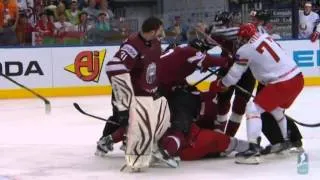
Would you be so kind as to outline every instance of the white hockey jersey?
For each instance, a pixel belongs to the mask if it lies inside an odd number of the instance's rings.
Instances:
[[[228,87],[237,83],[245,71],[250,68],[254,76],[257,80],[263,84],[271,84],[279,82],[288,80],[292,78],[301,72],[298,67],[294,60],[289,57],[285,52],[268,34],[264,34],[260,35],[257,33],[248,42],[239,48],[236,54],[236,60],[226,76],[222,78],[223,84]]]
[[[319,15],[317,13],[313,12],[312,11],[309,15],[305,15],[304,12],[305,11],[300,10],[299,13],[299,38],[310,38],[310,37],[318,23],[317,23],[319,19]],[[319,31],[317,30],[319,32],[320,32],[320,28]]]

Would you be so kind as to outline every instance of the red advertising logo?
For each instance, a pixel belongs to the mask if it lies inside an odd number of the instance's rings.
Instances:
[[[64,68],[65,70],[75,74],[77,75],[77,77],[84,81],[91,81],[98,82],[105,57],[106,53],[105,49],[100,51],[83,51],[78,54],[75,59],[74,64],[69,65]]]

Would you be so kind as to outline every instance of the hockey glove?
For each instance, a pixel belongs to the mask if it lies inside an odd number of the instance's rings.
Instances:
[[[311,42],[315,42],[318,38],[319,40],[319,37],[320,33],[316,31],[312,33],[311,38]]]
[[[214,81],[210,84],[209,92],[210,91],[212,93],[222,92],[227,90],[228,88],[224,86],[221,80],[222,79],[218,79]]]

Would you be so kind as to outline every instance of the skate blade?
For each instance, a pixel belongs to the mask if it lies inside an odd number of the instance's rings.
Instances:
[[[300,147],[296,148],[298,147],[294,147],[292,148],[288,151],[292,154],[297,154],[301,153],[305,151],[302,147]]]
[[[144,171],[146,169],[144,168],[136,168],[130,167],[125,164],[124,164],[120,170],[120,172],[124,172],[135,173],[139,173]]]
[[[104,158],[105,156],[106,158],[108,153],[103,152],[99,150],[95,150],[97,151],[93,154],[98,157],[103,157]]]
[[[251,157],[247,158],[243,157],[237,157],[235,161],[236,164],[240,164],[253,165],[257,165],[261,163],[262,161],[260,157]]]
[[[179,167],[179,160],[174,160],[172,159],[166,160],[162,158],[157,156],[154,154],[151,155],[157,160],[159,161],[155,163],[157,163],[161,162],[167,164],[169,167],[173,168],[175,168]]]

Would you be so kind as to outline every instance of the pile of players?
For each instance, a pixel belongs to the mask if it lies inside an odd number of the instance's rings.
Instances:
[[[171,46],[162,52],[160,40],[163,35],[163,25],[160,19],[151,17],[144,21],[140,32],[132,35],[121,45],[119,50],[112,59],[108,62],[106,70],[113,89],[112,97],[113,115],[108,119],[120,125],[106,123],[102,137],[98,140],[96,155],[104,156],[113,149],[113,143],[123,142],[126,162],[126,167],[132,171],[139,171],[148,167],[157,162],[163,162],[172,167],[178,167],[180,157],[183,160],[194,160],[213,155],[227,154],[236,151],[236,162],[242,164],[260,164],[260,154],[276,153],[294,147],[302,149],[301,135],[296,125],[284,115],[284,110],[290,106],[303,88],[303,76],[294,61],[288,57],[274,40],[267,33],[261,32],[261,23],[246,23],[238,27],[232,27],[232,14],[224,12],[217,15],[216,21],[221,23],[218,30],[212,26],[196,29],[201,36],[184,46]],[[210,85],[209,90],[204,92],[199,91],[194,85],[188,83],[186,77],[198,70],[205,72],[209,72],[217,77]],[[246,115],[248,141],[240,140],[234,137],[239,127],[245,113]],[[253,13],[257,21],[267,21],[268,13],[264,11]],[[221,47],[222,51],[221,56],[211,56],[206,52],[216,46]],[[261,130],[272,144],[264,148],[260,147],[261,135]],[[254,98],[250,100],[257,79],[259,83],[258,91]],[[231,98],[233,94],[232,113],[228,116],[231,105]],[[213,72],[212,67],[218,68]]]

